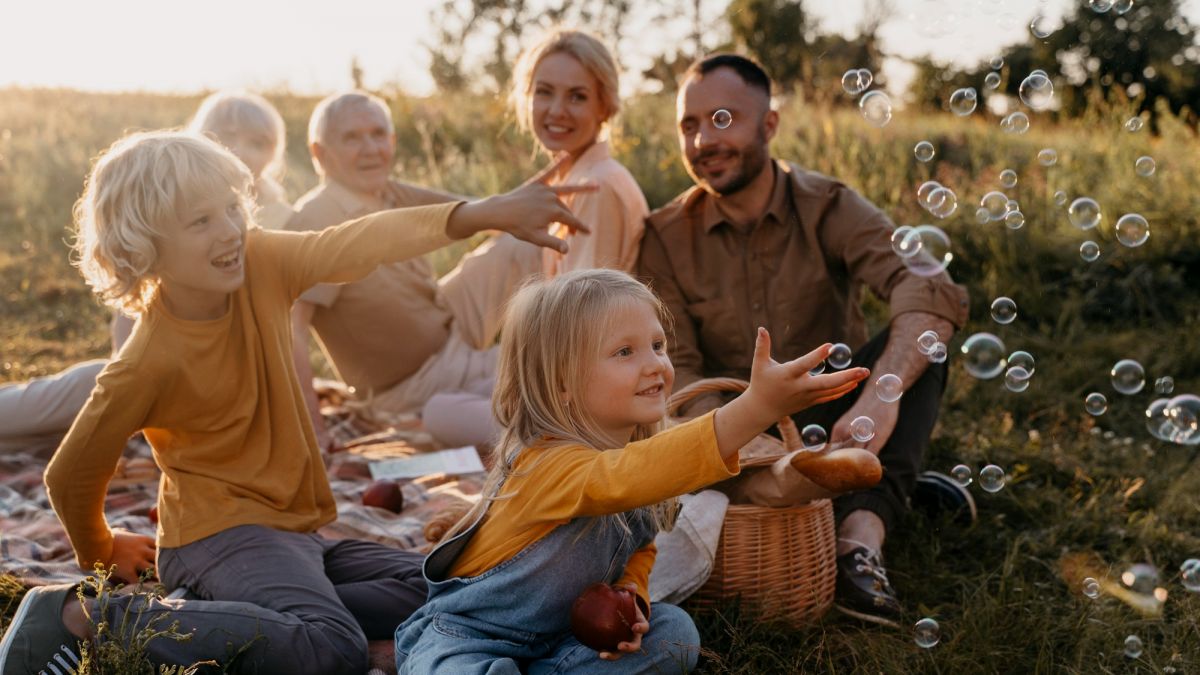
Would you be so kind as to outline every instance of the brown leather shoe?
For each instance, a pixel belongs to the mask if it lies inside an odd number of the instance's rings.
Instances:
[[[879,552],[863,547],[858,547],[836,558],[837,576],[835,596],[835,607],[845,614],[867,621],[893,627],[900,626],[897,622],[901,614],[901,607],[889,582]]]
[[[841,448],[825,452],[798,452],[790,460],[792,467],[814,483],[832,492],[839,493],[868,488],[877,484],[882,476],[882,467],[876,455],[862,448]]]

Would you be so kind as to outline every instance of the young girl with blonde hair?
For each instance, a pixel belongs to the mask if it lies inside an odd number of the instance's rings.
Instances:
[[[632,272],[649,207],[631,172],[610,156],[607,138],[620,104],[618,69],[609,51],[595,36],[576,30],[555,30],[527,49],[516,63],[510,100],[520,127],[534,136],[540,148],[550,155],[566,154],[570,159],[553,179],[555,185],[594,181],[599,187],[598,191],[574,195],[564,201],[576,216],[591,227],[592,233],[570,235],[562,228],[560,235],[574,239],[568,254],[544,251],[544,272],[549,276],[577,269],[604,267]]]
[[[847,393],[869,373],[861,367],[819,376],[809,373],[829,353],[828,343],[797,360],[780,364],[770,359],[770,337],[759,329],[750,388],[722,409],[663,431],[674,374],[666,349],[667,310],[650,290],[623,272],[599,269],[577,271],[526,286],[511,300],[501,338],[499,374],[492,405],[503,428],[480,502],[455,525],[423,564],[430,597],[396,632],[396,658],[400,673],[465,672],[588,672],[597,668],[595,651],[582,645],[568,628],[571,605],[584,589],[596,582],[626,586],[636,595],[637,617],[632,640],[597,656],[609,661],[603,672],[633,673],[690,670],[697,662],[699,637],[691,618],[677,606],[650,602],[647,587],[656,552],[653,535],[674,522],[675,497],[738,473],[738,450],[779,418]]]
[[[202,101],[187,130],[210,136],[230,150],[246,165],[254,178],[254,197],[257,207],[255,218],[259,225],[267,229],[282,229],[294,212],[280,183],[286,166],[284,158],[286,146],[285,124],[277,109],[263,97],[253,93],[241,91],[221,91],[210,95]]]

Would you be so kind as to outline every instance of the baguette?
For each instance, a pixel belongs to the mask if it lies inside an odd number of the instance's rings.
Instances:
[[[800,452],[795,454],[789,462],[799,472],[814,483],[832,492],[839,493],[868,488],[877,484],[882,479],[882,468],[877,456],[869,451],[861,448],[841,448],[825,452]]]

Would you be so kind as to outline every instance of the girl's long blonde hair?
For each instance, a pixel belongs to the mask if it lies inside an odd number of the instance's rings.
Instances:
[[[616,64],[610,52],[598,38],[586,32],[560,29],[552,31],[520,55],[514,70],[509,100],[517,119],[519,127],[527,132],[533,129],[528,105],[533,93],[535,71],[543,59],[551,54],[562,53],[568,54],[581,64],[587,72],[593,76],[597,83],[597,94],[603,112],[604,124],[608,126],[620,109],[619,76]]]
[[[564,446],[582,445],[603,450],[612,446],[591,414],[579,404],[589,375],[588,368],[603,347],[601,343],[618,308],[633,303],[648,303],[668,332],[671,317],[665,306],[647,287],[624,272],[606,269],[576,270],[550,280],[537,280],[527,283],[508,303],[501,339],[497,381],[492,398],[493,412],[503,431],[492,453],[493,462],[482,491],[483,498],[444,536],[443,541],[464,530],[498,498],[504,483],[513,472],[514,459],[529,447],[545,453]],[[657,526],[666,530],[672,526],[678,502],[674,499],[649,507]],[[665,418],[649,425],[636,425],[631,441],[647,439],[665,427]],[[623,518],[610,519],[627,529]],[[536,462],[521,472],[534,470]]]

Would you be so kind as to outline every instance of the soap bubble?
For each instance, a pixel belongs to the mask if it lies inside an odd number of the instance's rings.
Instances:
[[[933,192],[939,188],[944,187],[938,181],[932,180],[922,182],[917,191],[918,202],[924,209],[928,210],[930,206],[930,198]]]
[[[827,357],[827,361],[829,365],[836,369],[843,369],[850,365],[852,357],[852,352],[849,346],[843,343],[835,343],[832,346]]]
[[[988,493],[994,493],[998,492],[1005,487],[1006,481],[1006,476],[1004,470],[998,466],[993,464],[989,464],[980,470],[978,479],[980,487]]]
[[[938,187],[932,191],[928,199],[928,210],[930,214],[939,219],[944,219],[952,215],[957,210],[957,196],[950,188]]]
[[[1002,56],[997,56],[990,59],[989,65],[992,70],[999,70],[1004,66],[1004,60]]]
[[[1070,221],[1077,227],[1082,230],[1090,229],[1099,225],[1102,220],[1102,213],[1099,204],[1094,200],[1088,197],[1081,197],[1074,200],[1069,207],[1068,214]]]
[[[1200,592],[1200,559],[1192,558],[1185,561],[1181,566],[1180,570],[1182,583],[1187,590],[1193,592]]]
[[[1159,573],[1157,568],[1147,563],[1135,563],[1122,573],[1121,580],[1123,584],[1137,593],[1152,594],[1159,583]]]
[[[1031,376],[1035,373],[1035,359],[1028,351],[1018,350],[1009,355],[1007,362],[1008,367],[1021,367]]]
[[[1061,190],[1057,190],[1054,195],[1054,201],[1056,205],[1061,206],[1065,205],[1068,199],[1068,196],[1066,192]]]
[[[918,246],[918,253],[901,259],[907,269],[918,276],[927,277],[935,276],[943,272],[953,259],[953,254],[950,250],[951,243],[947,234],[938,227],[930,225],[920,225],[912,229],[905,237],[903,248],[908,249],[913,246]]]
[[[1174,392],[1174,379],[1168,375],[1155,379],[1154,390],[1155,394],[1168,395]]]
[[[1001,120],[1001,130],[1006,133],[1015,134],[1024,134],[1030,129],[1030,122],[1028,117],[1024,112],[1018,111],[1009,114]]]
[[[964,464],[957,464],[951,471],[951,476],[960,486],[965,487],[969,486],[972,481],[972,471],[970,467]]]
[[[850,424],[850,430],[852,438],[856,441],[861,443],[865,443],[871,440],[875,434],[875,423],[870,417],[864,416],[860,416],[853,419]]]
[[[958,89],[951,94],[949,101],[950,110],[956,115],[963,117],[970,115],[976,109],[978,96],[974,88],[969,87]]]
[[[1032,109],[1036,111],[1043,111],[1050,107],[1053,101],[1054,91],[1053,83],[1043,71],[1034,71],[1022,81],[1019,87],[1019,95],[1022,101]]]
[[[1127,658],[1136,659],[1140,657],[1143,651],[1143,644],[1141,639],[1135,635],[1130,635],[1125,638],[1124,645],[1124,653]],[[1094,4],[1098,0],[1092,0]]]
[[[1124,127],[1128,132],[1138,132],[1143,128],[1144,124],[1143,120],[1139,117],[1135,116],[1130,118],[1125,122]]]
[[[1001,76],[995,72],[990,72],[985,75],[984,84],[985,89],[990,90],[994,90],[998,88],[1001,82]]]
[[[809,371],[809,375],[818,375],[824,373],[826,365],[824,361],[822,361],[815,366]]]
[[[928,649],[937,645],[940,639],[940,627],[936,620],[929,618],[924,618],[915,623],[914,629],[914,640],[917,645],[922,648]]]
[[[1022,392],[1029,388],[1030,380],[1030,374],[1025,368],[1018,366],[1010,366],[1005,373],[1005,387],[1010,391],[1017,393]]]
[[[1043,166],[1049,167],[1054,166],[1057,162],[1058,156],[1056,150],[1049,148],[1045,148],[1040,150],[1037,156],[1038,162]]]
[[[989,215],[989,220],[995,222],[1003,219],[1008,211],[1008,198],[1004,193],[997,191],[992,191],[985,194],[982,198],[980,203],[980,207],[987,210]]]
[[[1088,413],[1094,416],[1098,416],[1104,414],[1107,409],[1107,399],[1102,393],[1096,392],[1091,392],[1085,398],[1085,408]]]
[[[824,447],[827,442],[827,433],[823,427],[817,424],[809,424],[802,429],[801,434],[801,440],[804,448],[808,450],[818,450]]]
[[[1008,228],[1012,230],[1019,230],[1025,223],[1025,218],[1022,212],[1018,210],[1014,210],[1007,213],[1005,217],[1005,223]]]
[[[919,141],[914,148],[914,154],[917,160],[921,162],[929,162],[935,155],[935,150],[933,145],[928,141]]]
[[[877,379],[876,384],[876,392],[879,399],[886,403],[891,403],[900,399],[903,394],[904,389],[902,381],[897,375],[891,374],[884,374]]]
[[[977,208],[975,214],[975,219],[977,223],[981,225],[989,223],[991,219],[988,209],[981,206],[982,207]]]
[[[929,360],[933,363],[944,363],[948,357],[948,349],[945,344],[939,341],[934,347],[929,354]]]
[[[1114,389],[1120,393],[1127,395],[1132,395],[1141,391],[1145,382],[1145,375],[1143,367],[1136,360],[1124,359],[1117,362],[1110,371],[1110,377]]]
[[[1156,162],[1151,156],[1140,156],[1135,162],[1135,171],[1139,176],[1146,177],[1152,176],[1156,170]]]
[[[994,335],[986,332],[974,333],[961,344],[960,351],[964,355],[963,362],[966,369],[969,374],[979,379],[991,379],[1001,374],[1004,370],[1006,364],[1005,355],[1007,351],[1002,341]]]
[[[919,238],[907,239],[907,235],[913,228],[910,226],[899,226],[893,232],[891,238],[891,245],[894,252],[901,257],[908,257],[917,253],[920,249],[920,242]]]
[[[1100,247],[1096,242],[1089,240],[1084,242],[1080,246],[1080,255],[1083,260],[1087,262],[1094,262],[1100,255]]]
[[[1124,15],[1132,9],[1134,4],[1134,0],[1116,0],[1113,5],[1113,11],[1119,15]]]
[[[1094,578],[1088,577],[1083,580],[1082,587],[1083,594],[1087,597],[1093,599],[1099,597],[1101,588],[1100,583]]]
[[[1034,17],[1029,26],[1031,34],[1037,39],[1044,39],[1049,37],[1055,30],[1049,26],[1049,20],[1043,16],[1039,15]]]
[[[1090,8],[1097,13],[1106,13],[1113,7],[1113,0],[1088,0]]]
[[[1012,323],[1015,319],[1017,315],[1017,305],[1012,299],[1004,296],[999,296],[991,303],[991,315],[994,321],[1000,324],[1005,325]]]
[[[868,93],[859,100],[859,106],[862,116],[871,124],[877,127],[887,126],[892,117],[892,106],[889,97],[882,91],[876,90]]]
[[[1139,247],[1147,241],[1150,233],[1148,221],[1139,214],[1124,214],[1118,221],[1115,228],[1118,241],[1128,247]]]
[[[1159,440],[1171,441],[1174,436],[1174,424],[1166,413],[1169,402],[1167,398],[1160,398],[1151,402],[1145,413],[1147,420],[1146,425],[1151,436]]]
[[[1017,199],[1008,199],[1005,206],[1006,210],[1005,212],[1006,214],[1021,210],[1020,209],[1020,205]]]
[[[718,129],[727,129],[732,123],[732,115],[727,109],[719,109],[714,112],[712,117],[713,125]]]
[[[1171,421],[1173,427],[1171,441],[1179,444],[1194,445],[1200,444],[1200,397],[1189,394],[1184,394],[1173,398],[1168,401],[1165,413]]]
[[[1010,169],[1006,169],[1000,172],[999,178],[1001,185],[1006,188],[1012,188],[1016,186],[1018,182],[1018,177],[1016,172]]]
[[[918,351],[926,356],[932,352],[934,347],[939,341],[939,336],[934,330],[925,330],[917,339]]]
[[[842,86],[846,93],[852,96],[856,96],[866,90],[872,84],[873,76],[870,70],[864,68],[862,69],[851,69],[845,72],[842,79]]]

